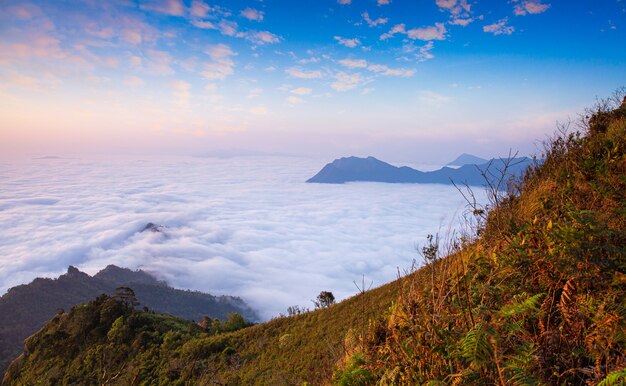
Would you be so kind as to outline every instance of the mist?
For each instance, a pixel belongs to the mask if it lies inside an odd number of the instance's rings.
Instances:
[[[446,233],[458,226],[458,217],[465,209],[464,200],[454,187],[441,185],[364,183],[334,185],[303,183],[328,161],[290,157],[236,157],[227,159],[179,157],[107,160],[69,159],[46,159],[3,162],[0,167],[0,293],[38,277],[57,277],[71,264],[92,275],[109,264],[148,271],[178,288],[198,290],[217,295],[223,294],[241,296],[266,319],[276,316],[292,304],[312,308],[311,300],[322,290],[332,291],[339,300],[354,295],[358,291],[352,281],[360,281],[363,274],[375,287],[389,282],[418,259],[417,246],[424,243],[427,234]],[[150,222],[163,226],[162,232],[141,231]]]

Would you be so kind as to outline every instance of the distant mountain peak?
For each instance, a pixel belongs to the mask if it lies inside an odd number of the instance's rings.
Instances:
[[[448,163],[447,165],[452,166],[476,165],[479,165],[484,164],[488,162],[488,160],[466,153],[463,153],[454,160]]]
[[[142,230],[142,232],[148,231],[155,232],[163,233],[166,227],[162,225],[157,224],[150,222],[146,224],[146,225]]]

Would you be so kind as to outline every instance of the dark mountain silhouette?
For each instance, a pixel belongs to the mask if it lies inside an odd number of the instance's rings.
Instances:
[[[479,165],[465,165],[458,168],[444,167],[436,171],[424,172],[404,166],[397,167],[372,157],[363,158],[355,157],[345,157],[336,160],[326,165],[314,176],[305,182],[312,183],[328,183],[339,184],[347,182],[362,181],[397,183],[411,183],[464,184],[476,186],[486,185],[486,178],[490,183],[494,183],[501,179],[503,173],[506,173],[505,179],[511,176],[519,176],[528,166],[532,164],[533,160],[527,157],[522,157],[506,159],[494,159]]]
[[[159,233],[163,233],[166,227],[162,225],[155,224],[151,222],[150,222],[146,224],[146,225],[142,230],[142,232],[149,231]]]
[[[215,296],[201,292],[175,289],[141,270],[135,271],[110,265],[92,277],[72,266],[68,267],[68,272],[57,279],[37,278],[29,284],[13,287],[0,298],[0,373],[4,372],[9,363],[21,352],[24,339],[38,330],[61,309],[68,310],[75,305],[81,304],[102,294],[113,294],[118,286],[127,286],[133,289],[140,304],[140,308],[145,306],[154,311],[171,314],[185,319],[199,321],[206,315],[212,318],[226,319],[227,314],[237,312],[249,320],[257,321],[258,317],[252,309],[240,298],[228,296]]]
[[[448,163],[447,166],[453,166],[474,165],[480,165],[489,162],[489,160],[465,153],[463,153],[458,157],[454,160]]]

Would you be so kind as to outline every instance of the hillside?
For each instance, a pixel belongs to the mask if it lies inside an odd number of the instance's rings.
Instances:
[[[306,381],[319,385],[331,377],[334,364],[345,354],[344,343],[346,335],[356,336],[363,326],[363,321],[384,315],[398,294],[399,282],[393,282],[326,308],[290,317],[279,318],[231,333],[214,335],[201,330],[198,326],[177,318],[138,311],[130,311],[106,296],[74,308],[69,312],[59,314],[42,329],[26,340],[24,354],[10,366],[2,385],[34,384],[41,380],[56,384],[69,384],[79,381],[84,384],[112,384],[127,385],[133,382],[151,384],[302,384]]]
[[[343,371],[336,378],[351,384],[381,384],[564,385],[624,385],[626,380],[626,99],[614,99],[611,111],[609,101],[586,116],[582,133],[563,134],[547,144],[545,162],[531,170],[508,193],[491,195],[494,207],[488,214],[478,207],[472,208],[480,225],[455,241],[451,250],[442,255],[434,238],[424,247],[423,254],[430,264],[422,269],[426,280],[408,280],[400,298],[387,318],[372,326],[364,350],[354,350],[342,360]]]
[[[7,366],[22,350],[24,339],[38,330],[61,309],[68,310],[73,306],[86,302],[102,294],[113,294],[116,288],[122,286],[130,286],[135,292],[141,307],[146,306],[159,312],[168,313],[189,320],[199,320],[206,315],[222,319],[226,318],[228,313],[235,312],[240,313],[250,320],[256,320],[257,316],[241,299],[235,297],[215,296],[199,292],[179,290],[170,287],[165,283],[140,270],[135,271],[110,265],[92,277],[71,266],[65,274],[56,279],[37,278],[31,283],[14,287],[0,298],[0,373],[4,373]]]
[[[396,183],[413,183],[450,184],[480,186],[487,184],[496,184],[501,178],[503,171],[505,175],[505,179],[522,174],[526,168],[532,164],[533,160],[527,157],[520,157],[508,159],[494,159],[478,164],[465,164],[457,168],[445,167],[434,171],[424,172],[405,166],[397,167],[372,157],[363,158],[355,157],[344,157],[327,164],[314,176],[307,180],[308,183],[323,183],[340,184],[348,182],[362,181]]]
[[[225,333],[206,331],[175,318],[131,310],[106,297],[59,315],[26,341],[24,354],[11,365],[3,384],[16,385],[43,382],[65,384],[260,384],[291,385],[336,383],[342,385],[545,385],[620,385],[626,381],[626,103],[600,106],[586,119],[582,133],[563,134],[547,144],[543,163],[528,171],[521,180],[507,185],[509,192],[491,191],[489,207],[470,206],[468,214],[476,216],[471,226],[450,242],[449,250],[442,251],[437,237],[430,237],[421,250],[427,265],[399,280],[326,308]]]

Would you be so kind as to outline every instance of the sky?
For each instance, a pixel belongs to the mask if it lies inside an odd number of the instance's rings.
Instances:
[[[98,0],[0,1],[0,154],[6,158],[37,155],[131,154],[194,155],[222,151],[296,155],[329,159],[350,155],[373,155],[388,161],[433,163],[447,161],[464,151],[485,157],[507,154],[510,149],[526,154],[536,151],[539,143],[556,130],[556,123],[572,119],[595,100],[626,84],[626,0],[565,1],[541,0],[482,1],[460,0],[245,0]]]

